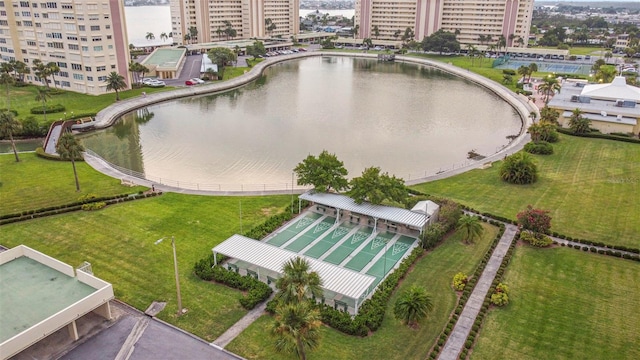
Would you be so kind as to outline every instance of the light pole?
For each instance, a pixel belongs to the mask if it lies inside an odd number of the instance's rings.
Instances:
[[[179,280],[179,276],[177,259],[176,252],[175,240],[174,236],[171,236],[171,240],[173,252],[174,266],[177,295],[178,309],[177,315],[179,316],[186,312],[182,307],[181,294]],[[157,240],[154,244],[157,245],[161,243],[166,237]]]

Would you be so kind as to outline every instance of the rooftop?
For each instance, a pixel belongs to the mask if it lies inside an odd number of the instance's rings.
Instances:
[[[161,68],[178,68],[180,60],[184,55],[186,53],[186,49],[182,48],[158,48],[150,55],[142,61],[142,65],[156,65]]]
[[[594,99],[615,101],[619,99],[628,100],[632,100],[636,102],[640,102],[640,88],[629,85],[627,85],[625,77],[617,75],[611,83],[601,84],[590,84],[585,86],[581,93],[582,96],[588,96]]]
[[[299,198],[305,200],[324,205],[376,218],[390,221],[396,223],[421,228],[427,223],[429,216],[423,213],[390,206],[380,205],[376,205],[365,202],[359,205],[350,197],[338,194],[309,191],[300,195]]]

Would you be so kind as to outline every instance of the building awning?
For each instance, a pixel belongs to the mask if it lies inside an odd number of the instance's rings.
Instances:
[[[379,219],[387,220],[394,223],[401,224],[418,228],[423,228],[430,217],[425,214],[395,207],[380,205],[376,205],[365,202],[358,204],[350,197],[338,194],[309,191],[300,195],[299,198],[319,204],[345,210]]]
[[[317,272],[322,280],[324,289],[355,299],[358,299],[365,296],[370,292],[375,281],[375,277],[344,268],[315,259],[256,240],[237,234],[232,236],[212,249],[214,253],[219,253],[228,257],[240,260],[277,273],[282,273],[282,267],[284,263],[296,257],[301,257],[309,262],[311,270]]]

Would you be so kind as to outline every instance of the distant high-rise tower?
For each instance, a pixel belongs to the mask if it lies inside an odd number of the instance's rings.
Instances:
[[[281,36],[285,38],[299,33],[299,0],[170,0],[172,28],[174,42],[181,44],[197,42],[203,43],[228,40],[234,38],[248,39]],[[230,36],[231,30],[235,30],[235,36]]]
[[[0,4],[0,56],[2,61],[19,60],[31,67],[34,60],[38,59],[44,63],[54,62],[61,69],[53,77],[49,77],[49,82],[55,81],[55,86],[72,91],[97,95],[106,93],[105,79],[110,72],[116,72],[123,76],[129,87],[130,83],[128,64],[130,58],[125,23],[123,2],[119,0],[98,0],[30,1],[2,0]],[[40,83],[33,72],[24,77],[27,82]]]
[[[526,46],[528,39],[531,22],[534,0],[356,0],[355,19],[355,25],[359,26],[358,38],[376,38],[386,40],[399,40],[408,27],[415,33],[415,40],[419,41],[440,29],[447,31],[458,33],[458,40],[464,44],[496,44],[502,35],[506,41],[506,46]]]

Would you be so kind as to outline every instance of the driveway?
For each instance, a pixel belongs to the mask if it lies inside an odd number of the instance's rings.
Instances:
[[[202,62],[202,55],[190,55],[185,58],[185,62],[179,74],[179,77],[175,79],[170,79],[162,80],[169,86],[185,86],[185,81],[192,78],[200,78],[200,70]]]

